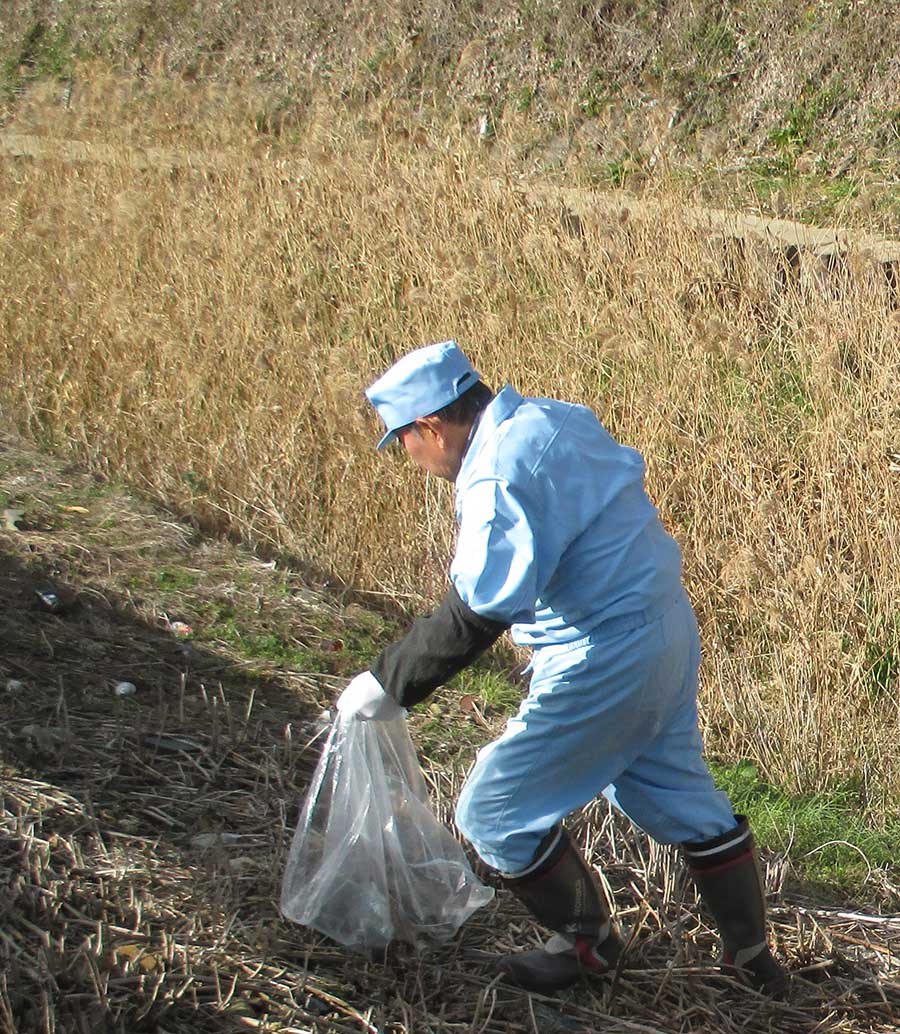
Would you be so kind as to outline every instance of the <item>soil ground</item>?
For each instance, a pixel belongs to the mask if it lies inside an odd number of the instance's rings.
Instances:
[[[674,851],[655,846],[597,805],[578,818],[572,827],[615,896],[623,926],[632,936],[628,969],[610,983],[585,984],[550,1000],[499,986],[488,960],[498,952],[534,943],[540,934],[518,905],[502,892],[466,924],[453,942],[422,956],[401,944],[378,962],[348,952],[280,917],[276,906],[288,842],[319,752],[321,716],[347,678],[396,631],[394,620],[301,570],[200,531],[0,430],[0,771],[0,1031],[336,1031],[405,1032],[710,1031],[894,1031],[900,1012],[899,922],[888,918],[816,905],[786,887],[783,861],[765,859],[776,951],[795,974],[790,1001],[774,1004],[742,990],[714,969],[715,937],[699,913]],[[467,759],[499,726],[504,715],[445,693],[411,720],[441,818],[448,813]]]

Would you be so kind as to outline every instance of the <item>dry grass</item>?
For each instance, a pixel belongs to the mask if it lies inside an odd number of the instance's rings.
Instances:
[[[503,0],[431,0],[336,6],[326,0],[206,0],[116,0],[5,0],[0,7],[0,124],[14,114],[17,89],[45,75],[69,77],[77,57],[103,57],[128,75],[196,83],[225,82],[261,125],[274,134],[302,134],[310,105],[325,94],[340,108],[390,105],[415,111],[419,120],[457,126],[474,135],[482,119],[508,139],[519,170],[550,176],[587,176],[593,182],[627,181],[631,187],[656,177],[659,162],[676,164],[706,203],[735,198],[775,214],[785,204],[801,206],[810,221],[832,211],[890,234],[898,227],[897,178],[899,132],[896,83],[900,77],[900,31],[893,0],[868,0],[863,4],[821,2],[773,4],[767,0],[731,0],[713,5],[687,0],[611,0],[595,7],[571,0],[511,5]]]
[[[863,254],[826,285],[803,269],[795,279],[766,251],[738,251],[680,225],[677,192],[660,181],[653,188],[670,215],[653,227],[586,214],[576,229],[510,175],[514,127],[487,149],[462,137],[445,139],[391,100],[356,111],[312,106],[291,142],[263,143],[252,127],[253,98],[154,80],[125,87],[95,69],[68,107],[35,95],[19,114],[16,128],[101,143],[113,159],[101,163],[7,162],[0,168],[1,388],[4,409],[20,428],[214,527],[230,527],[254,543],[294,553],[334,578],[415,603],[439,593],[452,543],[450,493],[444,485],[424,481],[398,457],[373,455],[374,428],[361,388],[398,354],[426,341],[455,336],[496,386],[509,379],[526,392],[561,396],[592,405],[613,432],[649,458],[649,488],[686,553],[686,576],[705,633],[704,719],[717,754],[757,759],[766,777],[802,792],[854,781],[874,819],[891,811],[898,787],[898,729],[900,483],[897,390],[900,356],[896,302]],[[134,168],[133,148],[175,144],[189,151],[217,150],[217,168]]]
[[[468,922],[451,945],[421,957],[400,945],[379,963],[350,955],[317,935],[280,920],[275,907],[290,835],[317,755],[316,716],[341,682],[324,674],[247,662],[203,631],[210,600],[231,599],[247,632],[271,628],[290,580],[294,635],[307,643],[357,619],[341,599],[226,542],[210,540],[70,467],[54,464],[6,435],[0,437],[0,491],[17,494],[25,509],[24,531],[0,531],[0,676],[23,684],[5,689],[0,735],[0,901],[0,1031],[7,1034],[240,1031],[412,1034],[552,1034],[582,1031],[655,1034],[743,1031],[835,1034],[894,1031],[900,1007],[896,920],[831,908],[782,889],[788,870],[776,857],[766,860],[776,951],[795,973],[791,1001],[773,1004],[742,991],[714,970],[715,937],[700,913],[675,851],[654,845],[596,805],[579,817],[574,832],[605,879],[631,943],[628,968],[612,983],[586,983],[553,999],[523,994],[496,984],[488,957],[535,942],[540,932],[506,892]],[[437,810],[446,819],[464,769],[457,765],[430,770]],[[32,607],[33,589],[50,578],[58,588],[65,610],[55,615]],[[193,586],[159,588],[162,570],[197,576]],[[195,625],[191,645],[171,631],[176,614]],[[111,685],[123,677],[136,682],[137,694],[117,699]],[[447,713],[443,724],[456,728],[470,719]]]

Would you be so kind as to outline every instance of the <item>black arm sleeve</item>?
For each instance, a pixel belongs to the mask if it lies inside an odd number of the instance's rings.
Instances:
[[[473,661],[498,639],[509,626],[480,616],[463,602],[453,586],[434,614],[417,619],[404,638],[385,648],[370,669],[389,695],[402,706],[408,707],[420,702],[432,692]]]

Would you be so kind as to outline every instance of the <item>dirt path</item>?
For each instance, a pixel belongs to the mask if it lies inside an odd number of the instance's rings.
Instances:
[[[729,212],[697,206],[685,206],[678,211],[685,225],[715,236],[757,244],[785,254],[789,264],[802,254],[822,263],[822,274],[832,271],[835,262],[848,255],[860,256],[880,267],[895,286],[900,255],[900,241],[888,240],[858,231],[832,227],[817,227],[786,219],[771,219],[746,213]],[[191,152],[175,149],[150,148],[128,149],[96,143],[7,132],[0,134],[0,156],[73,162],[122,163],[138,169],[151,168],[222,170],[233,166],[234,159],[225,152]],[[568,213],[567,225],[571,225],[571,217],[582,218],[592,213],[610,218],[621,217],[623,212],[636,221],[654,223],[669,217],[669,211],[658,203],[630,196],[622,192],[592,191],[526,184],[520,189],[535,203],[563,209]],[[510,190],[507,183],[484,183],[485,192],[504,194]],[[306,158],[296,150],[290,153],[291,160],[302,167]]]
[[[777,951],[797,974],[790,1004],[768,1003],[738,991],[713,970],[714,937],[700,917],[674,851],[656,848],[598,806],[587,810],[573,826],[617,897],[621,921],[634,932],[630,970],[613,984],[584,985],[553,1001],[498,987],[484,956],[535,940],[535,926],[504,893],[469,922],[453,944],[422,958],[400,945],[381,963],[351,955],[279,917],[276,906],[285,851],[318,749],[318,718],[346,677],[391,632],[384,619],[304,575],[262,561],[238,545],[205,538],[184,523],[0,431],[0,768],[0,1032],[183,1032],[256,1030],[546,1034],[563,1031],[894,1031],[900,1011],[899,925],[878,917],[821,909],[779,893],[785,868],[776,858],[767,866]],[[445,816],[461,773],[452,766],[431,766],[437,808]],[[465,738],[468,718],[443,714],[439,722],[447,738]],[[428,714],[414,720],[414,735],[423,743]]]

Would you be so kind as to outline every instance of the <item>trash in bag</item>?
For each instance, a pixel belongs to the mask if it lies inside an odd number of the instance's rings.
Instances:
[[[394,940],[426,947],[447,941],[473,912],[489,902],[495,892],[481,883],[471,869],[460,844],[434,814],[405,720],[367,721],[338,714],[332,724],[297,825],[284,874],[280,906],[285,917],[323,933],[344,946],[364,952],[382,951]]]

